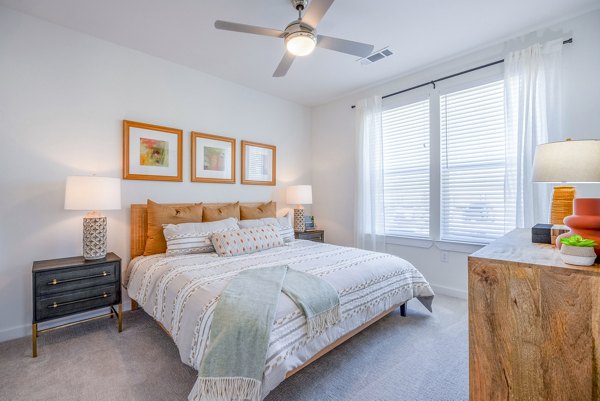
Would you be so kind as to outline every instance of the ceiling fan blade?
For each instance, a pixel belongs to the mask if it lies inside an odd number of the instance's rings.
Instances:
[[[365,57],[371,54],[374,48],[373,45],[327,36],[321,35],[317,35],[317,46],[323,48],[361,57]]]
[[[295,56],[289,52],[286,51],[286,52],[283,57],[273,75],[273,77],[281,77],[285,76],[292,64],[295,58]]]
[[[282,38],[284,37],[284,32],[279,30],[237,23],[218,20],[214,24],[215,28],[223,30],[254,34],[259,35],[275,37]]]
[[[334,1],[335,0],[311,0],[306,13],[302,17],[302,21],[307,24],[315,28],[320,21],[326,13]]]

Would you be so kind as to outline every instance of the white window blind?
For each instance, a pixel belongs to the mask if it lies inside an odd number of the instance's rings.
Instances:
[[[501,236],[511,228],[505,216],[504,193],[505,161],[504,81],[498,81],[440,96],[441,148],[441,239],[450,241],[486,243]]]
[[[429,238],[429,196],[430,158],[429,99],[384,111],[382,117],[383,139],[384,199],[385,223],[385,235],[402,236]]]
[[[246,146],[246,163],[245,168],[247,180],[256,181],[269,181],[273,178],[271,176],[273,151],[272,149],[255,146]]]

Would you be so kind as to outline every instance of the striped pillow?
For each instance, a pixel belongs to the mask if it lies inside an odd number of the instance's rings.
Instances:
[[[236,218],[228,218],[219,221],[200,223],[164,224],[163,230],[167,245],[166,255],[171,256],[198,253],[204,253],[215,252],[210,238],[214,233],[230,231],[238,229]]]
[[[270,225],[259,227],[247,228],[231,231],[216,233],[211,237],[215,250],[220,256],[234,256],[252,253],[284,245],[283,240],[279,234],[279,230],[275,227]]]
[[[269,225],[275,226],[279,231],[280,236],[281,236],[285,243],[292,242],[294,239],[294,231],[290,220],[287,214],[285,217],[275,218],[264,218],[253,220],[240,220],[237,225],[241,228],[261,227]]]

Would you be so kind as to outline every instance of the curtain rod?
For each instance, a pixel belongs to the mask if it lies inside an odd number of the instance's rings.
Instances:
[[[389,94],[382,96],[382,99],[395,96],[416,89],[429,85],[433,85],[434,90],[437,84],[435,83],[445,80],[468,73],[475,71],[495,65],[503,63],[506,60],[502,59],[496,61],[465,70],[457,73],[446,76],[421,84],[402,90]],[[563,44],[568,44],[573,43],[573,37],[563,41]],[[354,109],[357,105],[352,105],[351,108]]]

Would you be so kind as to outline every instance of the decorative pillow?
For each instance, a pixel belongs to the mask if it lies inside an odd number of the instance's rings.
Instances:
[[[228,218],[217,222],[195,223],[171,224],[163,224],[163,230],[167,245],[166,256],[171,256],[187,254],[215,252],[210,238],[213,234],[227,231],[238,230],[237,221],[235,218]]]
[[[203,222],[209,222],[222,220],[233,217],[238,220],[240,219],[240,208],[239,201],[235,203],[229,204],[222,206],[205,206],[203,210]]]
[[[276,218],[276,210],[274,202],[271,201],[258,206],[248,206],[240,205],[240,214],[241,220],[248,220],[266,218]]]
[[[241,228],[263,227],[269,225],[276,227],[285,243],[292,242],[294,239],[294,231],[290,220],[287,214],[285,217],[275,218],[270,217],[252,220],[240,220],[237,225]]]
[[[234,231],[230,231],[219,233],[215,233],[211,238],[212,243],[219,256],[234,256],[251,253],[285,245],[276,227],[272,226],[258,227],[241,229]]]
[[[163,224],[176,224],[196,222],[202,222],[203,209],[202,204],[191,205],[187,206],[176,206],[160,204],[147,199],[147,219],[148,225],[144,256],[147,256],[166,252],[167,247],[163,231]]]

